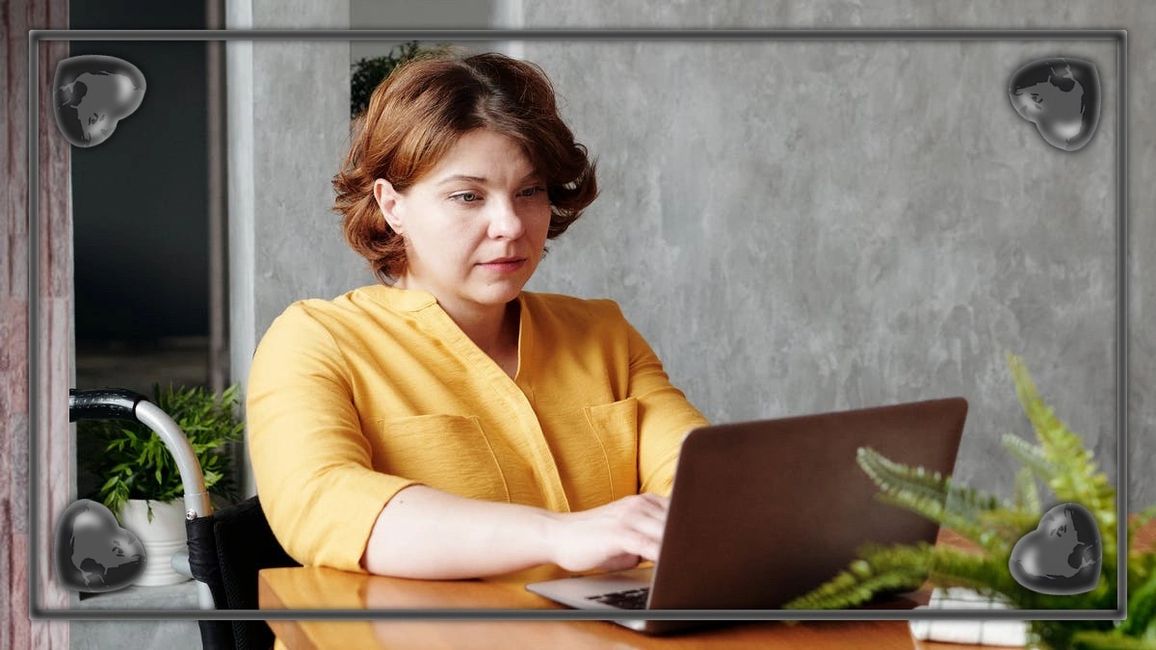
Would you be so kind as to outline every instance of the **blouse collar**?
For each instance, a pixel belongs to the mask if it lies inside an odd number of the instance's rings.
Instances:
[[[437,303],[436,298],[427,291],[411,289],[404,289],[382,284],[363,286],[356,290],[368,296],[371,300],[394,310],[411,312],[421,310]]]

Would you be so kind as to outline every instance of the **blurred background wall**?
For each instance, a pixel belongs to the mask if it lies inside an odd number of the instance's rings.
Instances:
[[[525,43],[525,57],[544,66],[565,99],[564,113],[599,162],[602,197],[554,247],[532,283],[539,290],[615,298],[665,360],[669,373],[713,422],[746,420],[960,395],[972,404],[956,476],[990,488],[1010,490],[1015,465],[1004,460],[998,437],[1009,430],[1029,434],[1006,367],[1005,353],[1022,355],[1048,398],[1074,429],[1086,435],[1109,471],[1115,466],[1116,157],[1114,44],[1103,42],[775,42]],[[1098,62],[1107,99],[1095,141],[1075,154],[1053,149],[1013,110],[1005,92],[1010,74],[1031,58],[1061,52]]]

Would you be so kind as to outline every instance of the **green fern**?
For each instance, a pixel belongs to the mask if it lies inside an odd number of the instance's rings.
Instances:
[[[1153,575],[1130,595],[1129,602],[1128,618],[1122,622],[1119,628],[1119,632],[1127,636],[1141,636],[1150,631],[1156,636],[1156,575]]]
[[[1030,469],[1025,467],[1016,474],[1015,497],[1015,510],[1035,516],[1042,514],[1042,506],[1035,477]]]
[[[1008,354],[1008,359],[1020,403],[1033,426],[1045,457],[1057,471],[1047,480],[1048,486],[1060,501],[1080,503],[1094,514],[1102,531],[1114,530],[1116,525],[1115,506],[1115,491],[1104,474],[1098,470],[1092,452],[1086,449],[1078,435],[1070,431],[1067,427],[1042,400],[1025,366],[1017,356]]]
[[[931,584],[942,587],[963,586],[1007,601],[1020,609],[1116,609],[1117,536],[1116,492],[1078,435],[1070,431],[1043,401],[1019,357],[1007,356],[1018,399],[1037,436],[1034,443],[1010,434],[1003,436],[1003,446],[1022,466],[1016,475],[1015,500],[1010,502],[959,484],[936,473],[896,463],[869,449],[860,449],[857,456],[861,468],[880,488],[880,500],[911,510],[979,544],[979,553],[927,545],[868,547],[860,550],[859,559],[826,583],[785,605],[793,609],[827,609],[852,607],[865,603],[885,591],[919,588],[918,576],[925,575]],[[1037,527],[1043,507],[1038,481],[1059,501],[1083,504],[1095,516],[1102,538],[1102,578],[1092,591],[1082,594],[1058,596],[1037,593],[1018,585],[1008,570],[1011,549],[1022,536]],[[1034,642],[1054,648],[1080,648],[1088,650],[1136,649],[1156,650],[1156,553],[1130,551],[1128,569],[1130,594],[1127,620],[1116,625],[1111,621],[1031,621],[1028,629]],[[1156,505],[1129,522],[1127,542],[1131,549],[1134,531],[1156,518]]]
[[[783,607],[790,609],[843,609],[860,605],[885,592],[902,592],[917,589],[927,580],[931,546],[925,543],[913,546],[898,545],[887,547],[867,546],[859,551],[860,558],[833,579],[806,595],[792,601]]]
[[[1006,451],[1023,465],[1021,469],[1029,472],[1046,485],[1058,470],[1050,461],[1041,447],[1013,434],[1004,434],[1000,442]]]
[[[938,547],[934,550],[932,562],[933,570],[931,576],[932,582],[971,588],[984,595],[991,596],[999,595],[1020,607],[1026,596],[1011,576],[1002,557],[994,557],[984,554],[971,553],[944,547]]]
[[[912,511],[953,530],[986,548],[998,552],[1010,547],[1015,540],[1000,536],[993,528],[983,526],[982,514],[1007,508],[996,497],[953,482],[936,472],[929,472],[921,467],[909,468],[889,460],[873,450],[860,448],[857,453],[857,460],[860,466],[881,490],[880,500]]]
[[[997,535],[1004,539],[1012,540],[1011,546],[1026,534],[1037,527],[1040,518],[1040,514],[1024,510],[1008,509],[1003,509],[980,514],[982,525],[991,530],[992,534]]]

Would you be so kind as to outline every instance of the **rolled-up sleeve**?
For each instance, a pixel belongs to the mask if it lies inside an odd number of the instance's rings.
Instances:
[[[359,564],[377,516],[393,494],[417,482],[373,470],[370,445],[362,431],[360,419],[353,403],[349,374],[341,351],[325,326],[310,315],[304,303],[295,303],[274,321],[256,349],[248,381],[246,403],[247,444],[258,493],[273,532],[289,555],[305,566],[326,566],[349,571],[366,572]]]
[[[659,359],[647,342],[619,311],[627,336],[629,356],[629,395],[638,401],[639,469],[640,491],[669,495],[673,485],[673,480],[682,441],[691,430],[708,424],[707,420],[690,402],[682,391],[672,385]]]

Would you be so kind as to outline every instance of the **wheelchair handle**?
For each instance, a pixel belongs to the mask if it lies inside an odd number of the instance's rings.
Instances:
[[[183,486],[186,518],[190,519],[211,514],[211,506],[204,482],[203,473],[194,451],[183,431],[168,415],[142,395],[131,390],[106,388],[91,390],[69,389],[69,422],[87,419],[118,419],[139,421],[156,433],[176,462]]]
[[[137,419],[135,412],[138,403],[147,399],[144,395],[125,389],[102,388],[93,390],[69,389],[69,421],[112,419],[133,420]]]

